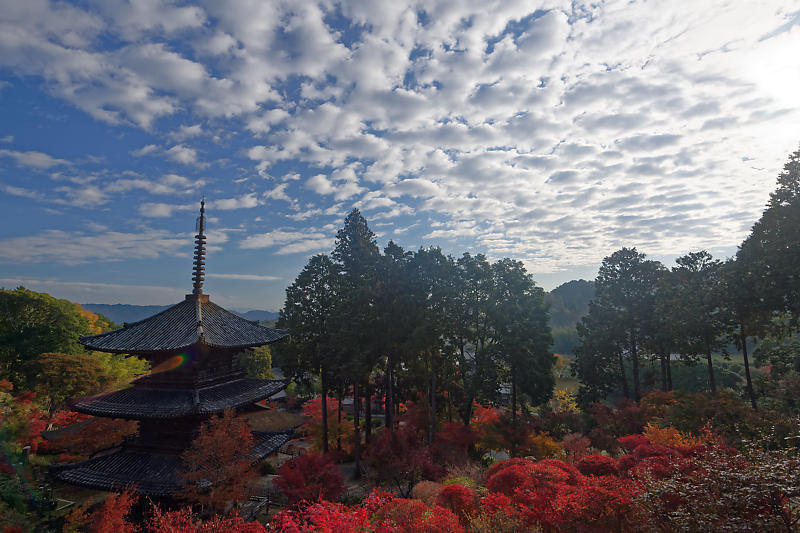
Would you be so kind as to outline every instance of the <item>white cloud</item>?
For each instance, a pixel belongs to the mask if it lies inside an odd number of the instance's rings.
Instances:
[[[183,145],[175,145],[165,151],[166,156],[171,160],[186,165],[190,165],[202,167],[207,165],[199,161],[198,153],[196,149]]]
[[[224,199],[217,199],[208,201],[209,209],[226,210],[230,210],[255,207],[259,205],[258,199],[255,193],[249,193],[242,196]]]
[[[58,166],[68,165],[69,161],[63,159],[55,158],[45,153],[34,151],[26,151],[24,152],[0,149],[0,157],[8,157],[14,159],[18,165],[24,166],[36,169],[43,170]]]
[[[244,274],[221,273],[206,273],[205,278],[212,278],[236,280],[251,281],[274,281],[282,279],[276,276],[266,275]]]
[[[144,259],[152,259],[165,255],[171,256],[179,255],[190,246],[191,242],[185,235],[175,235],[162,230],[147,229],[136,233],[127,233],[110,231],[90,234],[57,230],[48,230],[32,235],[1,239],[0,244],[4,251],[0,261],[7,263],[30,263],[53,262],[71,264],[83,264],[96,261],[124,261]]]

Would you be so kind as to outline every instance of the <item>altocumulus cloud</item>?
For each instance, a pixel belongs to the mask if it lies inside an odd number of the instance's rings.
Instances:
[[[329,250],[341,215],[355,205],[380,226],[384,237],[409,245],[440,244],[457,252],[467,248],[525,259],[532,270],[541,272],[596,262],[619,245],[641,245],[657,255],[736,245],[763,204],[786,154],[796,147],[800,74],[796,67],[796,50],[800,48],[800,17],[779,2],[717,4],[703,1],[662,3],[498,0],[479,2],[295,2],[205,1],[189,6],[167,1],[82,3],[5,1],[0,4],[0,65],[15,76],[39,80],[47,94],[115,132],[137,131],[138,135],[119,136],[119,166],[142,167],[142,176],[103,175],[81,184],[45,178],[33,187],[22,171],[78,173],[93,164],[88,157],[48,154],[47,146],[19,145],[16,130],[0,152],[4,190],[23,201],[89,207],[129,199],[127,210],[164,222],[195,208],[185,195],[207,192],[211,209],[244,233],[229,253],[260,249],[287,256]],[[27,237],[11,261],[45,260],[44,244],[60,236],[54,228]],[[176,245],[166,233],[138,245],[151,254],[165,254]],[[122,244],[95,256],[114,260]],[[63,260],[76,262],[79,254],[67,254]],[[179,201],[153,195],[181,195]]]

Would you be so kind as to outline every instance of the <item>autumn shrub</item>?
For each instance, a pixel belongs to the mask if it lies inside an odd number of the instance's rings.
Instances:
[[[533,464],[515,464],[502,469],[487,477],[486,487],[491,492],[498,492],[512,497],[518,487],[524,486],[528,484],[530,480],[530,471]]]
[[[640,434],[634,434],[617,438],[616,440],[619,445],[629,452],[631,452],[641,445],[649,445],[650,441],[644,436]]]
[[[344,478],[339,468],[332,462],[330,458],[318,453],[308,453],[294,458],[283,464],[278,471],[278,476],[273,483],[285,494],[290,504],[297,504],[303,502],[314,502],[321,499],[336,500],[344,490]]]
[[[701,439],[680,431],[671,426],[662,428],[657,425],[649,422],[641,435],[654,446],[662,446],[676,448],[690,448],[702,444]]]
[[[359,507],[350,508],[342,505],[325,501],[320,501],[300,510],[293,509],[285,510],[275,515],[270,522],[269,532],[279,533],[360,533],[372,530],[368,520],[369,513],[366,509]]]
[[[394,533],[463,533],[464,529],[456,515],[448,509],[440,507],[430,507],[419,501],[400,498],[395,498],[386,503],[373,514],[371,521],[378,532],[390,531]]]
[[[544,434],[528,434],[517,447],[517,454],[523,456],[532,457],[538,460],[548,458],[562,458],[565,456],[564,452],[557,442],[551,436]]]
[[[440,483],[424,480],[417,483],[412,490],[411,494],[411,498],[419,500],[429,505],[434,505],[438,496],[444,486]]]
[[[86,532],[91,533],[134,533],[140,530],[129,518],[130,511],[138,498],[128,489],[120,493],[110,493],[104,502],[92,511],[87,504],[77,507],[66,517],[63,532],[70,533]]]
[[[488,479],[498,472],[506,468],[516,465],[532,465],[532,460],[525,458],[511,458],[506,460],[498,462],[493,465],[489,467],[488,471],[486,472],[485,479],[488,483]]]
[[[614,458],[597,454],[584,457],[576,464],[576,468],[584,475],[601,476],[615,475],[617,472],[617,462]]]
[[[589,410],[594,427],[587,434],[594,447],[602,450],[613,451],[617,444],[616,439],[622,436],[641,432],[646,424],[646,411],[628,399],[624,399],[616,404],[613,408],[600,403],[595,403]]]
[[[633,451],[633,455],[639,460],[650,457],[667,456],[674,456],[679,455],[677,451],[669,447],[647,444],[643,444],[636,447]]]
[[[475,533],[517,533],[526,530],[523,518],[511,498],[501,493],[493,492],[481,499],[477,514],[469,519],[469,530]]]
[[[455,483],[444,486],[437,497],[435,503],[439,506],[450,510],[465,523],[468,516],[474,515],[476,507],[476,493],[470,488],[460,484]]]
[[[559,460],[553,459],[546,459],[536,462],[537,465],[545,466],[549,466],[560,469],[568,476],[565,482],[569,484],[576,484],[581,476],[581,472],[574,466]]]
[[[469,458],[468,451],[478,442],[478,432],[472,428],[461,423],[444,423],[439,431],[437,431],[435,440],[432,447],[432,453],[437,460],[450,465],[458,465],[467,463]]]
[[[430,448],[421,442],[415,429],[410,425],[401,425],[392,432],[384,430],[372,445],[367,458],[379,482],[393,486],[401,496],[409,496],[414,485],[421,480],[437,480],[444,474],[444,465],[433,460]]]
[[[593,448],[591,448],[591,441],[584,435],[577,433],[571,433],[563,437],[560,446],[564,453],[564,460],[570,463],[574,463],[581,459],[581,458],[594,452]]]
[[[725,447],[707,446],[693,457],[655,457],[642,462],[637,468],[637,478],[644,489],[637,495],[637,503],[646,510],[657,527],[665,531],[792,531],[798,519],[798,498],[796,487],[800,486],[800,451],[794,448],[772,449],[746,444],[744,453],[739,453]]]

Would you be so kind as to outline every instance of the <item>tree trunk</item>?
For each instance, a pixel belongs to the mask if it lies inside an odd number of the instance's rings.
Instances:
[[[707,363],[709,375],[709,383],[711,392],[714,393],[716,392],[716,385],[713,366],[711,349],[710,342],[706,338],[706,349]]]
[[[511,456],[515,458],[517,449],[518,428],[517,419],[517,385],[514,376],[515,373],[512,368],[511,378],[512,408],[512,434],[513,436],[511,444]]]
[[[353,405],[354,427],[354,459],[355,467],[354,478],[358,480],[361,476],[360,457],[360,443],[361,439],[360,434],[360,399],[357,379],[353,381]]]
[[[387,358],[387,363],[385,379],[385,394],[384,417],[384,422],[386,430],[391,434],[393,431],[393,399],[392,358],[390,354]]]
[[[342,446],[341,437],[342,427],[341,423],[342,417],[342,404],[344,397],[344,385],[339,382],[338,391],[337,421],[338,432],[337,430],[337,449],[340,453],[342,450]]]
[[[631,343],[631,352],[630,352],[632,363],[632,367],[634,391],[634,401],[638,404],[641,398],[639,371],[639,364],[636,339],[635,330],[632,326],[630,333]]]
[[[327,374],[324,364],[321,368],[321,381],[322,395],[321,399],[322,413],[322,453],[327,454],[329,450],[328,441],[328,410],[327,395],[328,389],[327,378]]]
[[[745,333],[744,326],[740,323],[740,341],[742,345],[742,349],[745,368],[747,390],[751,405],[754,410],[757,410],[757,406],[751,378],[747,347],[747,336]]]
[[[660,358],[661,370],[662,388],[663,392],[667,392],[668,390],[667,368],[667,364],[666,357],[662,352],[659,356]]]
[[[371,402],[372,394],[369,382],[367,381],[364,386],[364,392],[365,406],[364,410],[365,424],[365,443],[370,444],[372,429],[372,406]]]
[[[436,389],[437,385],[437,379],[436,365],[432,363],[431,382],[431,409],[430,426],[431,444],[435,438],[437,413],[437,393]],[[435,356],[432,352],[431,357],[433,362]]]
[[[668,391],[672,391],[673,389],[672,377],[671,372],[671,354],[667,354],[667,373],[668,387]]]
[[[622,352],[618,352],[618,355],[620,367],[620,372],[621,382],[623,389],[624,396],[630,400],[630,394],[626,374],[624,362],[624,358]]]

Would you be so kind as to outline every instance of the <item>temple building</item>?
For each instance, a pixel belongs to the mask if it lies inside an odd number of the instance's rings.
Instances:
[[[272,396],[285,388],[289,381],[249,378],[235,356],[249,348],[265,345],[281,340],[288,333],[251,322],[213,303],[203,291],[205,256],[205,209],[203,200],[197,222],[193,275],[193,291],[182,301],[155,315],[113,331],[81,338],[80,342],[90,350],[136,355],[150,361],[153,371],[135,380],[130,387],[110,393],[70,402],[72,410],[96,416],[138,420],[138,433],[115,449],[82,462],[52,468],[50,473],[62,481],[92,488],[117,491],[133,486],[137,492],[155,497],[169,497],[181,489],[181,454],[191,443],[203,422],[216,413],[245,406]],[[291,438],[291,431],[273,432],[253,431],[255,448],[250,455],[254,463],[274,452]]]

